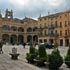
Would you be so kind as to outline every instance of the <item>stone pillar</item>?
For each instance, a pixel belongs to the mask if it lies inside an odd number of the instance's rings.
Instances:
[[[27,43],[27,36],[28,35],[24,34],[24,42]]]
[[[65,38],[63,38],[63,47],[65,47]]]
[[[10,42],[11,38],[10,40],[11,36],[10,34],[9,37],[9,44]]]

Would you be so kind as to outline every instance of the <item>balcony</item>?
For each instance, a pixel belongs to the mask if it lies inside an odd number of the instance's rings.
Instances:
[[[49,27],[48,25],[48,29],[54,29],[56,27],[54,25],[50,25]]]
[[[48,35],[51,37],[58,37],[60,35],[57,33],[49,33]]]
[[[47,34],[43,34],[41,33],[37,35],[40,37],[45,37],[49,35]]]
[[[49,38],[50,37],[54,37],[54,33],[48,33]]]
[[[70,36],[69,32],[68,34],[65,34],[64,37],[66,38]]]
[[[57,37],[59,36],[59,33],[54,33],[54,36]]]

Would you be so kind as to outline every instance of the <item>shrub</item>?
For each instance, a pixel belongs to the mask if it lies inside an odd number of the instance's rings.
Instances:
[[[60,53],[58,49],[54,49],[52,52],[52,54],[54,54],[60,56]]]
[[[67,52],[67,55],[70,55],[70,46]]]
[[[38,62],[37,61],[37,66],[45,66],[45,63],[44,63],[47,59],[47,55],[45,46],[44,45],[40,45],[38,49],[38,57],[37,55],[36,59]]]
[[[47,57],[46,49],[44,45],[40,45],[38,51],[39,59],[43,61],[46,61]]]
[[[27,56],[26,59],[27,59],[29,64],[29,62],[32,63],[35,61],[33,59],[35,58],[35,54],[33,54],[27,53],[26,56]]]
[[[33,63],[36,56],[37,56],[37,51],[36,53],[37,50],[31,45],[29,49],[29,53],[26,54],[26,58],[28,62]]]
[[[65,63],[68,67],[69,69],[70,67],[70,46],[69,48],[66,55],[64,61],[65,59]]]
[[[53,49],[52,55],[51,53],[48,57],[49,67],[50,70],[58,70],[61,65],[62,65],[63,61],[62,57],[60,56],[59,51],[60,50],[56,49],[54,51]]]
[[[65,58],[65,63],[68,67],[69,69],[70,67],[70,55],[67,55]]]
[[[32,54],[36,53],[35,52],[35,49],[32,44],[29,49],[29,53]]]
[[[54,48],[58,48],[58,44],[57,41],[55,41],[54,46]]]

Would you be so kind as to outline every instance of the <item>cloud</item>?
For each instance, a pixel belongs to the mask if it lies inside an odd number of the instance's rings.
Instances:
[[[67,8],[65,7],[70,7],[68,3],[70,2],[70,0],[0,0],[0,11],[1,9],[4,15],[4,12],[7,7],[8,8],[13,10],[14,12],[14,17],[22,18],[26,17],[25,16],[34,18],[38,18],[41,13],[43,15],[41,16],[47,15],[48,11],[52,12],[51,13],[51,14],[56,12],[63,11]],[[67,1],[68,1],[68,2],[67,3]]]

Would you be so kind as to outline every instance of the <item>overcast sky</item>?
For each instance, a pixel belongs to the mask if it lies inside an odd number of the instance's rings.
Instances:
[[[48,14],[48,10],[50,13],[51,14],[58,12],[64,11],[68,8],[69,10],[70,6],[69,7],[70,0],[0,0],[0,11],[1,11],[3,15],[5,15],[5,11],[7,7],[10,11],[12,9],[14,13],[14,19],[15,17],[18,18],[22,18],[23,19],[26,15],[26,17],[37,18],[38,18],[40,14],[43,16],[49,15]]]

